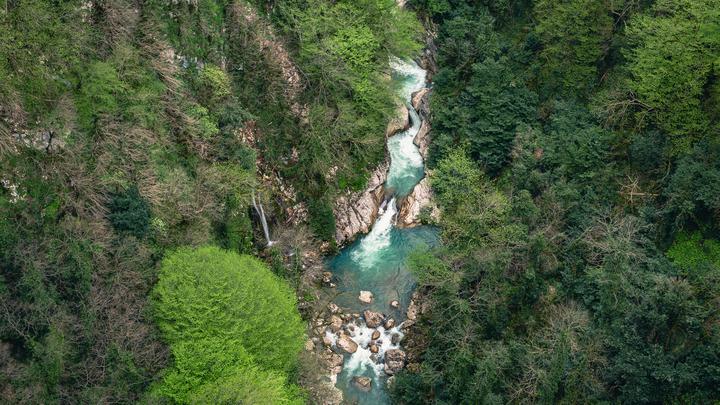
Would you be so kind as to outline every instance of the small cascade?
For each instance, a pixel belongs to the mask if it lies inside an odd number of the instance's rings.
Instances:
[[[357,263],[361,265],[361,268],[368,269],[372,268],[375,263],[382,258],[381,251],[389,247],[391,243],[391,234],[397,209],[395,198],[393,198],[381,208],[381,212],[370,233],[360,240],[360,244],[357,249],[353,250],[351,256]]]
[[[257,202],[254,191],[252,193],[252,200],[253,206],[260,219],[266,241],[267,241],[267,247],[272,246],[275,242],[270,239],[269,229],[264,211],[262,204]]]

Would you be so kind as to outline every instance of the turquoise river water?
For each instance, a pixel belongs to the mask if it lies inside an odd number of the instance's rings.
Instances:
[[[406,103],[410,112],[411,128],[389,138],[387,144],[391,162],[387,180],[385,186],[387,198],[371,231],[344,249],[328,263],[338,282],[338,295],[334,302],[346,311],[360,313],[367,309],[380,312],[397,321],[398,326],[386,331],[382,326],[376,328],[382,334],[378,342],[379,352],[373,356],[368,347],[373,329],[366,327],[362,318],[358,320],[351,337],[360,347],[353,355],[345,354],[343,372],[338,375],[336,385],[343,391],[345,403],[356,404],[384,404],[389,402],[386,390],[387,376],[384,371],[383,357],[386,350],[402,348],[402,334],[399,326],[405,319],[415,282],[406,265],[407,256],[415,250],[437,244],[437,232],[433,227],[422,226],[405,229],[395,228],[395,220],[398,209],[396,201],[410,193],[414,187],[424,177],[424,164],[422,156],[413,141],[421,125],[421,119],[410,103],[412,94],[426,86],[426,72],[414,62],[395,59],[391,63],[393,81],[399,85],[400,96]],[[352,380],[354,376],[364,376],[372,378],[372,389],[368,392],[361,391],[353,385]],[[369,305],[361,303],[358,299],[361,290],[371,291],[375,300]],[[392,344],[392,334],[400,335],[399,343]],[[396,299],[400,304],[397,310],[389,304]]]

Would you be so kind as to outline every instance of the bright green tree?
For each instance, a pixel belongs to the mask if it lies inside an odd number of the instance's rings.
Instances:
[[[254,403],[280,403],[289,403],[298,397],[285,382],[287,373],[296,363],[296,357],[303,343],[304,327],[295,306],[294,292],[257,259],[208,246],[196,249],[182,248],[167,256],[162,263],[158,283],[153,291],[154,311],[159,328],[170,345],[174,360],[174,366],[167,371],[162,382],[155,387],[153,395],[171,398],[180,403],[196,403],[197,399],[211,394],[222,403],[234,402],[233,398],[253,398],[253,392],[265,393],[269,398],[256,397]],[[222,387],[235,387],[230,392]]]

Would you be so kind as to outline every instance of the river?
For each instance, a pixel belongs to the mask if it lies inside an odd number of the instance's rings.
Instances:
[[[411,128],[389,138],[387,144],[391,160],[385,188],[389,196],[370,232],[342,250],[338,255],[329,260],[329,266],[338,281],[336,304],[348,312],[361,314],[365,310],[377,311],[396,321],[397,325],[387,330],[382,326],[369,329],[362,318],[356,321],[349,336],[360,346],[353,355],[345,354],[343,370],[337,377],[337,386],[343,391],[345,403],[370,404],[382,404],[389,403],[386,387],[387,376],[384,370],[384,356],[388,350],[401,348],[403,335],[399,325],[404,321],[415,283],[406,263],[409,254],[422,247],[435,245],[438,239],[436,229],[426,226],[400,229],[395,226],[397,211],[397,201],[411,192],[414,187],[424,177],[424,164],[422,156],[413,141],[421,125],[421,118],[411,105],[411,95],[426,86],[426,72],[414,62],[395,59],[391,61],[392,81],[397,84],[399,95],[406,103],[410,112]],[[359,389],[351,382],[355,376],[371,377],[372,389],[368,392]],[[373,292],[374,298],[372,304],[363,304],[357,299],[362,290]],[[371,336],[374,330],[380,331],[381,337],[372,341]],[[369,344],[376,344],[379,353],[373,354]],[[393,300],[399,301],[398,309],[391,306]]]

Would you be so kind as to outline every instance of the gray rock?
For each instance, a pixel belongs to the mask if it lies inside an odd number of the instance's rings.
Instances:
[[[389,137],[394,135],[409,128],[410,126],[409,112],[407,107],[403,104],[397,106],[395,117],[388,124],[386,131],[386,136]]]
[[[336,315],[332,315],[330,319],[330,328],[333,333],[337,332],[341,329],[343,324],[343,320],[340,317]]]
[[[369,291],[360,291],[360,294],[358,298],[361,302],[365,304],[369,304],[372,303],[373,299],[373,293]]]
[[[369,377],[355,376],[352,380],[354,385],[359,389],[363,391],[368,392],[371,390],[372,386],[372,381]]]
[[[430,207],[430,217],[436,222],[439,218],[440,212],[438,207],[433,203],[433,193],[427,177],[425,177],[414,187],[413,191],[400,202],[400,207],[397,220],[397,226],[401,228],[406,228],[420,225],[420,213],[426,207]]]
[[[383,185],[387,178],[388,162],[385,162],[376,168],[368,181],[367,187],[362,192],[347,192],[336,200],[333,210],[336,221],[336,233],[335,237],[338,245],[350,242],[355,238],[358,233],[367,233],[376,219],[385,193]]]
[[[363,314],[366,324],[370,328],[377,328],[382,324],[384,317],[381,313],[367,310],[363,312]]]
[[[357,343],[352,340],[351,337],[343,333],[339,337],[337,341],[337,346],[346,352],[351,354],[356,352],[358,348]]]

